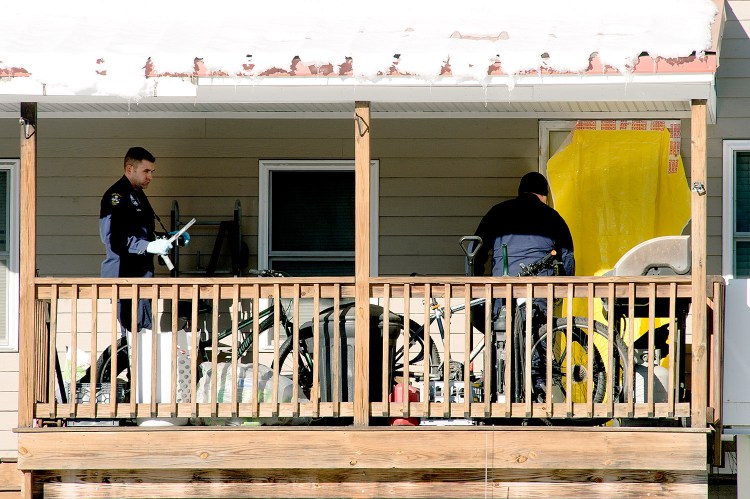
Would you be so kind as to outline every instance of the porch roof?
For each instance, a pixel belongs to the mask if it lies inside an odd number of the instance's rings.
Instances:
[[[708,99],[710,115],[714,105],[714,75],[717,67],[723,3],[719,0],[686,0],[674,2],[579,0],[573,4],[544,0],[505,3],[480,0],[462,3],[415,0],[406,8],[396,0],[384,0],[375,7],[331,0],[322,5],[298,0],[261,6],[215,1],[209,11],[202,2],[181,1],[179,11],[172,3],[135,0],[131,7],[138,17],[127,21],[127,13],[102,7],[100,2],[81,1],[78,13],[53,1],[8,7],[0,43],[0,113],[17,113],[19,101],[38,101],[42,115],[59,116],[72,113],[157,114],[248,113],[279,116],[300,114],[331,117],[350,112],[353,100],[373,101],[373,112],[391,116],[449,114],[524,116],[617,113],[624,116],[654,115],[689,116],[690,99]]]

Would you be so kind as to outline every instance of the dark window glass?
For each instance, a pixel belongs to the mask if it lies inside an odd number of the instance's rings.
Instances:
[[[9,175],[9,171],[5,170],[0,170],[0,252],[5,253],[9,252],[8,243],[9,217],[9,193],[8,189]]]
[[[354,171],[273,171],[271,175],[271,212],[270,229],[271,253],[279,251],[354,251]]]
[[[750,241],[737,241],[736,246],[735,257],[736,261],[735,266],[735,277],[745,277],[750,276]]]
[[[316,276],[350,276],[354,275],[354,261],[333,261],[325,260],[303,261],[292,261],[275,258],[271,262],[271,267],[275,270],[283,271],[293,276],[303,277]]]
[[[738,151],[735,157],[735,232],[750,232],[750,151]]]

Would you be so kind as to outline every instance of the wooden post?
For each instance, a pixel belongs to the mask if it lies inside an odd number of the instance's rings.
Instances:
[[[370,324],[369,301],[370,242],[370,102],[355,102],[355,228],[355,305],[356,309],[355,324],[354,421],[355,426],[366,426],[369,422],[369,378]]]
[[[21,153],[20,172],[20,216],[22,229],[20,239],[20,292],[19,315],[19,390],[18,423],[19,427],[33,427],[33,410],[35,387],[35,330],[34,326],[35,310],[35,293],[34,282],[36,270],[36,157],[37,103],[21,103],[20,149]],[[22,496],[29,499],[33,496],[34,477],[32,471],[25,471],[22,488]],[[55,362],[50,357],[49,362]]]
[[[691,427],[704,428],[706,425],[706,417],[708,397],[707,310],[706,258],[707,248],[706,234],[707,213],[706,178],[707,152],[706,145],[707,136],[706,100],[692,100],[691,107],[691,226],[692,276],[692,359],[691,388]]]
[[[20,306],[19,329],[19,398],[18,419],[19,427],[32,427],[33,417],[35,360],[34,335],[34,282],[36,267],[36,158],[37,103],[21,103],[21,117],[22,123],[20,127],[21,153],[20,173],[21,177],[20,202],[21,233],[20,242]]]

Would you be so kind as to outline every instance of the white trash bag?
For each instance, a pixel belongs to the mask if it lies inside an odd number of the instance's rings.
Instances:
[[[237,399],[239,403],[248,403],[252,402],[253,391],[256,385],[253,380],[253,364],[239,363],[237,367]],[[217,383],[217,403],[232,403],[233,392],[232,379],[232,363],[217,363],[218,378]],[[211,403],[212,374],[212,362],[202,362],[199,367],[199,379],[196,391],[196,402],[201,403]],[[273,370],[259,363],[258,368],[259,385],[258,402],[271,402],[273,395]],[[283,403],[292,401],[293,381],[289,376],[279,375],[279,389],[278,402]],[[273,417],[259,419],[262,425],[276,425],[309,424],[311,418],[280,418]],[[304,403],[309,401],[300,388],[298,392],[299,402]]]

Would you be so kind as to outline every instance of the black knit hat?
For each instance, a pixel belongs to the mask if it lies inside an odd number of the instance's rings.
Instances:
[[[518,194],[531,193],[547,196],[549,192],[547,180],[543,175],[537,172],[530,172],[523,176],[518,187]]]

